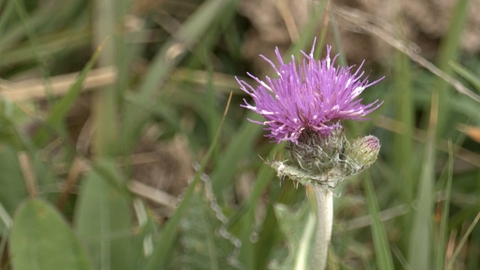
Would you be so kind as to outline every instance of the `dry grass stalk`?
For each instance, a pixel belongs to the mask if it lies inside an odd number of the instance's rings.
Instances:
[[[65,94],[76,81],[79,73],[78,72],[56,76],[49,78],[49,87],[45,86],[43,79],[35,79],[12,83],[2,83],[0,86],[0,96],[14,102],[36,99],[43,99],[50,95],[53,96],[60,96]],[[113,84],[117,78],[117,72],[115,68],[111,66],[107,67],[99,68],[90,71],[83,84],[83,91],[98,89],[104,86]]]

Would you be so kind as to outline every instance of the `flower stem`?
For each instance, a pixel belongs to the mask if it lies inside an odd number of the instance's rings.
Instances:
[[[312,259],[311,269],[319,270],[323,270],[326,268],[328,255],[328,248],[330,243],[332,231],[333,217],[333,195],[331,190],[327,186],[323,185],[314,185],[313,188],[315,194],[317,205],[317,228],[316,233],[314,253]]]

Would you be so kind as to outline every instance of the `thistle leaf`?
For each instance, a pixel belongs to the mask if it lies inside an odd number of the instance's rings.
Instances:
[[[308,203],[304,203],[298,210],[289,210],[285,205],[279,204],[275,205],[274,209],[277,217],[280,228],[286,237],[289,253],[285,260],[281,261],[275,261],[270,265],[272,269],[283,269],[287,270],[296,269],[309,269],[309,264],[310,264],[315,242],[316,216],[310,208]]]
[[[210,270],[215,270],[242,269],[238,261],[238,253],[241,242],[228,232],[225,227],[227,222],[226,218],[221,211],[211,190],[209,182],[204,185],[199,185],[191,200],[191,207],[187,211],[184,218],[181,223],[180,243],[183,250],[181,257],[181,269]]]

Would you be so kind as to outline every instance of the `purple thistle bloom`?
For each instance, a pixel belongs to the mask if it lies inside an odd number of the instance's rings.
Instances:
[[[268,77],[263,81],[247,72],[249,76],[259,83],[256,89],[246,82],[237,78],[240,88],[252,97],[256,106],[252,106],[245,100],[242,106],[264,116],[265,122],[250,120],[255,123],[267,126],[265,130],[271,131],[266,136],[278,142],[287,141],[298,143],[299,136],[306,130],[317,132],[323,136],[327,136],[336,128],[341,127],[339,121],[344,119],[359,120],[365,120],[364,116],[375,110],[383,103],[378,100],[366,105],[361,104],[362,99],[358,98],[365,88],[375,84],[384,77],[370,83],[366,78],[362,79],[364,72],[359,73],[363,62],[352,75],[353,66],[347,67],[335,67],[334,64],[338,54],[332,60],[330,56],[331,46],[327,46],[327,57],[322,60],[315,60],[313,57],[315,42],[309,55],[302,51],[304,58],[301,64],[296,64],[293,55],[290,63],[284,63],[277,47],[275,53],[280,64],[278,67],[269,59],[261,55],[273,68],[278,75],[278,79]]]

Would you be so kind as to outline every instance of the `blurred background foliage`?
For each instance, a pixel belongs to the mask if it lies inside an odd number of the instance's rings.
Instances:
[[[329,43],[339,55],[338,64],[358,64],[366,58],[363,69],[371,81],[385,75],[385,79],[362,94],[365,101],[384,100],[382,107],[371,115],[371,121],[343,123],[350,138],[374,133],[383,143],[379,159],[369,171],[344,182],[335,189],[335,218],[328,269],[479,269],[480,229],[476,228],[480,206],[480,121],[479,106],[480,36],[479,1],[349,0],[319,1],[255,0],[5,0],[0,2],[0,228],[1,269],[291,269],[307,217],[305,213],[306,192],[303,187],[296,188],[289,180],[280,181],[264,160],[284,159],[283,146],[272,144],[262,136],[262,127],[247,121],[258,117],[239,107],[246,95],[240,91],[234,76],[245,78],[247,70],[259,76],[273,73],[259,53],[271,58],[277,45],[287,58],[309,48],[316,36],[318,57]]]

